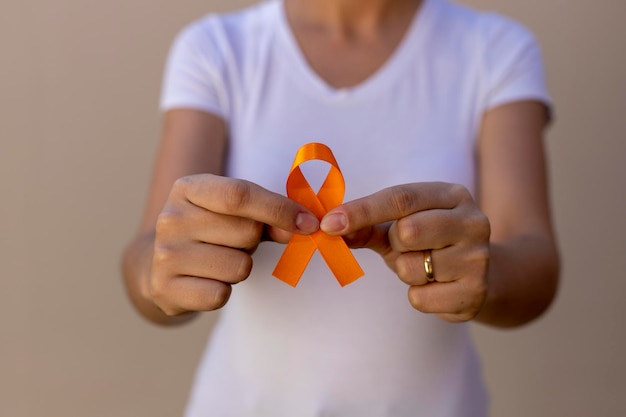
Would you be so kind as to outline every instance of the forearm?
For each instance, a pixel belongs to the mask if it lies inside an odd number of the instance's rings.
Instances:
[[[490,249],[490,255],[487,299],[476,321],[498,327],[513,327],[525,324],[540,316],[549,306],[554,298],[558,286],[559,258],[555,243],[551,238],[544,236],[523,236],[500,242],[492,242]]]
[[[137,237],[127,248],[124,253],[122,266],[123,270],[124,281],[128,295],[132,303],[140,314],[148,320],[156,324],[163,325],[175,325],[185,323],[196,317],[197,313],[191,313],[179,316],[168,316],[151,301],[147,283],[151,268],[154,240],[154,234],[151,234],[143,236]]]

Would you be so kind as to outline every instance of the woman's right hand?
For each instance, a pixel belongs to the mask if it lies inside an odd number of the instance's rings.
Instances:
[[[305,207],[285,197],[267,190],[251,182],[208,174],[185,176],[175,182],[164,207],[157,219],[152,266],[144,288],[150,298],[168,316],[177,316],[196,311],[208,311],[221,308],[228,301],[231,291],[231,285],[247,279],[252,267],[252,254],[263,238],[285,243],[293,233],[308,234],[319,229],[318,219]]]

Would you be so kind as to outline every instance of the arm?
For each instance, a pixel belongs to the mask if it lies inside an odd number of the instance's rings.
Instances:
[[[123,253],[123,273],[128,295],[139,312],[150,321],[161,324],[176,324],[185,322],[194,317],[194,314],[170,317],[164,313],[152,302],[148,284],[152,264],[156,222],[159,214],[164,207],[170,191],[176,180],[188,175],[203,173],[222,174],[223,168],[223,159],[226,147],[226,127],[221,119],[208,113],[194,110],[183,109],[168,111],[164,117],[162,136],[153,171],[152,182],[138,233]]]
[[[131,300],[139,312],[150,321],[160,324],[176,324],[188,321],[200,311],[209,311],[221,308],[229,300],[232,285],[247,279],[252,267],[252,254],[263,236],[285,243],[292,233],[306,234],[316,231],[320,225],[317,218],[307,209],[286,197],[273,193],[247,181],[221,177],[226,146],[225,124],[218,118],[207,113],[193,110],[182,109],[168,112],[165,117],[164,132],[153,175],[153,181],[139,232],[124,253],[123,268],[126,287]]]
[[[419,183],[396,186],[345,204],[330,211],[322,221],[321,228],[328,233],[342,235],[354,247],[367,247],[377,251],[402,281],[409,285],[409,302],[417,309],[426,313],[435,313],[445,320],[453,322],[476,320],[499,327],[510,327],[523,324],[539,316],[549,305],[555,294],[558,275],[558,257],[549,214],[542,139],[546,118],[545,106],[534,102],[518,102],[494,108],[485,115],[478,147],[479,178],[477,202],[462,186],[440,183]],[[427,282],[424,266],[424,253],[431,249],[436,282]]]
[[[557,289],[559,269],[559,257],[551,223],[543,145],[543,132],[546,122],[546,108],[537,102],[523,102],[501,106],[490,111],[485,116],[478,146],[479,160],[479,206],[489,219],[491,224],[490,258],[487,300],[476,320],[486,323],[509,327],[525,323],[540,315],[551,304]]]

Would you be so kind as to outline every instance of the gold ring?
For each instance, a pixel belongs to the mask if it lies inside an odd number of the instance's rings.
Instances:
[[[431,250],[425,250],[424,252],[423,250],[424,258],[424,267],[426,275],[426,277],[428,282],[433,282],[435,281],[434,274]]]

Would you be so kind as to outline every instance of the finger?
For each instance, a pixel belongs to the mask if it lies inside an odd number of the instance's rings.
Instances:
[[[250,255],[242,251],[227,247],[203,243],[195,243],[185,246],[184,250],[178,249],[171,249],[161,246],[155,246],[153,260],[153,271],[163,271],[155,279],[168,280],[171,275],[180,276],[193,276],[201,278],[208,278],[232,284],[245,280],[249,275],[252,268],[252,259]]]
[[[153,286],[151,293],[153,299],[162,311],[167,314],[172,316],[194,311],[210,311],[218,309],[224,306],[228,300],[232,290],[231,285],[216,280],[194,277],[181,276],[169,280],[163,285]]]
[[[321,229],[330,234],[347,234],[366,227],[399,219],[413,213],[430,209],[452,209],[471,196],[465,188],[459,185],[443,183],[413,183],[388,188],[366,197],[346,203],[332,210],[322,219]]]
[[[184,177],[177,181],[173,192],[180,193],[191,203],[216,213],[248,218],[292,232],[307,234],[317,231],[319,227],[319,221],[307,208],[286,197],[263,188],[253,183],[247,181],[206,174]]]
[[[463,220],[455,210],[451,210],[434,209],[414,213],[400,219],[393,223],[389,231],[389,240],[393,249],[399,252],[420,251],[428,249],[440,249],[452,245],[464,237],[462,225]]]
[[[486,273],[488,265],[489,256],[488,251],[483,247],[479,246],[468,248],[456,245],[440,249],[431,251],[431,264],[433,271],[434,279],[438,282],[442,283],[470,279],[475,279],[482,280]],[[426,270],[423,251],[417,251],[413,252],[407,252],[400,254],[396,260],[396,273],[401,280],[409,285],[424,285],[429,283],[426,276]]]
[[[387,255],[392,249],[389,242],[388,235],[388,231],[391,225],[390,223],[386,223],[364,228],[344,236],[343,237],[346,243],[349,247],[354,249],[361,248],[367,248],[373,250],[383,256]]]
[[[160,238],[184,236],[195,241],[249,250],[257,246],[260,240],[263,230],[263,224],[251,219],[214,213],[189,203],[188,208],[183,211],[165,209],[159,216],[157,223],[157,233]]]
[[[292,233],[277,227],[270,226],[266,226],[263,235],[262,240],[269,241],[267,240],[285,244],[291,239]]]
[[[468,210],[458,207],[451,210],[434,209],[414,213],[400,219],[393,224],[389,232],[390,245],[398,252],[419,251],[429,249],[438,249],[457,244],[461,242],[472,243],[476,241],[485,241],[489,239],[490,229],[489,222],[484,214],[478,210]]]
[[[409,287],[408,293],[409,301],[413,307],[422,312],[427,313],[434,313],[447,315],[449,320],[454,321],[467,321],[473,319],[480,311],[486,297],[486,286],[484,282],[480,280],[462,280],[452,282],[440,283],[436,282],[428,285]]]
[[[197,240],[202,242],[247,250],[250,250],[257,247],[260,241],[265,225],[257,221],[240,217],[220,215],[216,224],[211,227],[201,229],[197,235]]]
[[[415,251],[402,253],[396,258],[396,273],[401,280],[407,284],[416,286],[429,284],[426,274],[425,255],[424,251]],[[441,250],[435,250],[431,251],[431,264],[433,268],[433,273],[435,273],[435,280],[439,282],[448,282],[456,280],[461,277],[455,267],[457,263],[453,256],[449,252],[455,252],[454,248],[448,248]]]
[[[401,253],[397,258],[396,261],[395,271],[398,277],[405,283],[412,286],[424,285],[429,283],[428,282],[425,271],[424,262],[424,252],[409,252],[405,253]]]

